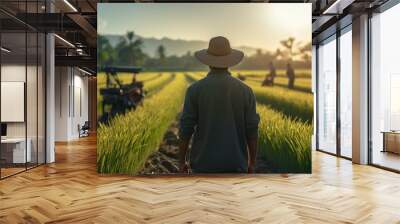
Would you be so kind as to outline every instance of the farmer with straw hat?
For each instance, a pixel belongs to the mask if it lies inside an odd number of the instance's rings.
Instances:
[[[255,97],[251,89],[241,81],[231,76],[228,68],[238,64],[244,57],[243,52],[231,48],[227,38],[219,36],[210,40],[208,49],[197,51],[194,56],[204,64],[209,66],[210,70],[207,76],[191,85],[187,90],[182,114],[180,120],[180,172],[187,173],[189,169],[194,173],[237,173],[254,172],[256,158],[259,117],[256,111],[256,102]],[[187,150],[193,134],[193,140],[190,152]]]

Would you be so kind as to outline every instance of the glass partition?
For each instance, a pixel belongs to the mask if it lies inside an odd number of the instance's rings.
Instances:
[[[327,152],[336,154],[336,36],[333,36],[326,41],[320,44],[318,48],[318,116],[318,149]]]
[[[1,119],[3,130],[1,144],[2,172],[1,170],[2,178],[26,170],[26,162],[31,162],[31,152],[28,145],[26,136],[27,132],[26,119],[26,82],[27,68],[26,64],[27,58],[27,50],[26,45],[27,37],[25,32],[12,32],[6,33],[2,32],[1,37],[2,52],[1,63]]]
[[[348,158],[352,158],[352,37],[351,26],[350,26],[343,30],[339,40],[340,42],[340,102],[340,151],[341,155]]]
[[[1,49],[0,66],[0,88],[1,92],[0,103],[1,140],[0,149],[0,177],[1,179],[37,166],[37,165],[45,163],[45,57],[46,59],[45,46],[46,42],[44,34],[25,24],[1,12],[0,13],[0,45]],[[13,8],[19,13],[29,12],[30,13],[43,12],[44,1],[36,1],[32,2],[20,1],[17,5],[13,2],[1,2],[0,6],[9,7]]]

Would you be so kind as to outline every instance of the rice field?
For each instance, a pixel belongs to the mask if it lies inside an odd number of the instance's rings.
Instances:
[[[258,102],[267,105],[272,108],[290,117],[299,119],[305,122],[311,123],[313,115],[313,95],[305,93],[294,90],[290,90],[278,87],[261,87],[260,85],[249,82],[247,83],[253,90]]]
[[[188,83],[183,74],[174,75],[172,81],[161,90],[144,101],[142,106],[123,115],[119,115],[112,119],[108,125],[100,125],[98,129],[97,148],[97,168],[99,173],[113,173],[136,174],[142,169],[147,158],[156,150],[158,145],[160,144],[167,129],[176,118],[182,104],[186,87]]]
[[[143,78],[144,86],[149,93],[145,98],[143,106],[122,116],[118,116],[112,120],[108,126],[100,125],[98,132],[98,171],[102,173],[123,173],[135,175],[142,169],[147,158],[156,150],[169,126],[176,118],[182,107],[182,103],[187,85],[205,76],[205,72],[186,72],[177,74],[167,73],[153,73]],[[261,83],[265,74],[257,73],[253,71],[239,72],[246,75],[246,84],[252,88],[257,98],[257,109],[261,119],[259,129],[259,154],[268,165],[268,169],[272,172],[297,173],[311,173],[311,143],[313,108],[313,96],[308,92],[290,89],[281,86],[267,87],[261,87]],[[299,84],[305,86],[312,81],[307,78],[301,78]],[[283,84],[285,77],[278,76]],[[305,75],[308,71],[302,71]],[[131,81],[126,78],[127,82]]]
[[[172,73],[145,73],[145,74],[137,76],[137,81],[139,81],[143,82],[144,86],[144,90],[146,95],[151,95],[155,93],[159,90],[165,85],[173,79],[174,74]],[[97,114],[99,118],[102,114],[102,97],[99,93],[101,88],[105,87],[105,77],[101,77],[103,78],[98,79],[97,100]],[[131,83],[131,74],[129,78],[128,79],[128,75],[126,75],[121,77],[122,84],[126,84]]]
[[[271,87],[261,87],[262,78],[257,81],[246,79],[244,82],[252,88],[257,99],[258,103],[266,105],[290,117],[301,120],[305,122],[311,123],[313,115],[313,96],[312,94],[290,89],[277,86]],[[205,76],[205,72],[196,72],[192,74],[195,79],[199,79]],[[236,72],[231,72],[234,74]],[[311,84],[311,80],[309,83]]]
[[[294,90],[295,90],[307,93],[311,93],[311,79],[305,78],[300,78],[295,80],[295,85],[293,89]],[[284,77],[276,77],[274,80],[274,86],[283,87],[283,88],[287,88],[288,83],[288,79]],[[265,79],[265,74],[264,76],[254,77],[250,77],[245,81],[255,82],[261,84],[264,79]]]
[[[231,73],[235,76],[239,73],[244,76],[249,77],[247,78],[255,77],[264,76],[270,72],[267,70],[232,70]],[[306,69],[297,69],[295,70],[296,76],[296,78],[304,78],[311,79],[311,71]],[[281,69],[277,69],[276,72],[278,77],[282,77],[285,78],[286,76],[286,71]]]
[[[311,144],[312,126],[313,125],[296,120],[291,119],[263,105],[257,105],[257,110],[261,118],[259,128],[259,152],[264,160],[267,162],[269,168],[272,172],[287,173],[311,173]]]
[[[260,115],[259,136],[259,152],[264,160],[266,161],[271,172],[286,173],[311,173],[311,137],[313,128],[311,122],[313,114],[312,111],[312,95],[292,90],[274,87],[260,87],[260,83],[246,83],[252,88],[257,100],[257,111]],[[194,80],[198,80],[204,76],[204,73],[191,73],[190,75]],[[295,110],[295,113],[289,110]],[[296,114],[297,111],[301,114]]]

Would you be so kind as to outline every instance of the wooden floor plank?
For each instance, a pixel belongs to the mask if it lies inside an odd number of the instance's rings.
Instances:
[[[56,144],[56,163],[40,167],[0,181],[0,223],[400,223],[400,175],[372,167],[352,164],[351,162],[318,152],[313,152],[313,175],[230,175],[175,177],[135,177],[120,175],[100,175],[96,173],[95,161],[96,153],[96,137],[90,137],[66,144]]]

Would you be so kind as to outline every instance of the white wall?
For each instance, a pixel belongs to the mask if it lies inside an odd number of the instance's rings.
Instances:
[[[1,81],[18,81],[25,82],[25,77],[26,73],[25,68],[26,70],[25,64],[23,65],[13,64],[15,65],[8,64],[1,66]]]
[[[13,64],[15,65],[2,65],[1,68],[1,81],[18,81],[25,82],[25,75],[26,73],[25,68],[26,70],[25,64],[23,65]],[[10,123],[7,123],[7,137],[25,137],[25,123],[23,122],[14,122]],[[1,110],[5,110],[7,108],[1,108]]]
[[[56,67],[56,76],[55,107],[55,141],[68,141],[79,138],[78,125],[83,125],[85,121],[88,121],[88,78],[81,72],[78,69],[70,67]]]
[[[45,122],[44,117],[44,94],[45,90],[43,89],[44,83],[43,79],[44,75],[41,70],[41,66],[35,66],[15,63],[11,64],[2,64],[1,69],[1,82],[24,82],[26,85],[26,97],[21,108],[18,108],[19,112],[24,114],[26,113],[27,118],[20,122],[5,122],[7,125],[7,138],[24,138],[26,135],[29,140],[31,150],[32,160],[30,161],[36,162],[37,158],[39,163],[44,163],[45,156],[44,155],[45,146],[44,137],[45,132],[44,129]],[[0,109],[4,112],[13,113],[13,111],[6,111],[14,109],[10,107],[3,107]],[[20,90],[20,94],[24,94],[24,89]],[[7,96],[2,95],[2,98]]]
[[[69,69],[66,67],[56,67],[55,70],[55,141],[67,141],[68,139],[69,126],[68,122],[69,112],[69,95],[68,97],[69,90],[70,78],[68,73]]]
[[[10,64],[6,65],[2,65],[1,68],[1,81],[12,81],[25,82],[26,69],[25,64],[23,65],[13,64]],[[12,123],[7,123],[7,136],[10,137],[25,137],[25,122],[10,122]],[[1,108],[1,110],[5,110],[8,108]],[[28,70],[31,69],[28,66]]]
[[[72,108],[72,117],[71,124],[72,128],[71,133],[72,136],[78,137],[79,133],[78,132],[78,125],[83,125],[88,119],[88,79],[88,78],[81,75],[84,73],[82,73],[75,69],[74,72],[75,72],[73,85],[74,87],[74,93],[73,91],[74,96],[72,96],[74,100],[74,108]],[[78,71],[78,75],[75,73]]]

